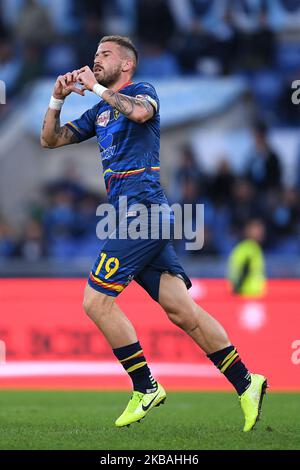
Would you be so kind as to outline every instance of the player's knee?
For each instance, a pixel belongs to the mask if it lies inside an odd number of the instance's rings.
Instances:
[[[188,330],[195,320],[195,310],[193,304],[188,303],[186,304],[179,304],[165,305],[164,309],[170,321],[180,328],[184,330]]]
[[[183,316],[177,313],[172,312],[170,311],[166,311],[167,315],[170,321],[177,326],[182,329],[184,329],[184,327],[185,321]]]
[[[168,296],[167,298],[163,299],[160,300],[160,304],[163,309],[164,309],[168,316],[173,314],[175,315],[180,313],[180,311],[178,303]]]
[[[190,329],[189,328],[189,326],[193,323],[194,315],[193,311],[189,308],[186,308],[178,309],[177,308],[173,310],[166,310],[167,315],[170,321],[180,328],[184,330]]]
[[[106,313],[108,309],[105,300],[106,300],[104,294],[102,298],[102,296],[85,295],[83,302],[83,308],[88,317],[89,317],[93,320],[98,319]]]
[[[94,309],[94,305],[95,303],[94,299],[90,296],[85,296],[83,300],[83,308],[87,316],[91,317],[92,313]]]
[[[178,317],[181,316],[187,316],[190,309],[190,306],[185,300],[181,299],[173,298],[168,296],[166,299],[161,299],[160,304],[167,314],[169,317],[169,315]]]

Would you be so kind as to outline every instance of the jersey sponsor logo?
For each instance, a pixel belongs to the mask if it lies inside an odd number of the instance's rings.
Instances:
[[[110,110],[107,110],[103,112],[97,117],[96,124],[102,127],[106,127],[109,122],[110,118]]]
[[[115,153],[116,147],[117,146],[113,145],[113,135],[111,134],[109,134],[99,141],[100,151],[102,159],[103,160],[104,160],[111,158]]]

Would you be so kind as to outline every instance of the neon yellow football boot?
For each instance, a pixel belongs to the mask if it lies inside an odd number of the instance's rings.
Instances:
[[[131,423],[138,422],[144,418],[151,409],[164,403],[166,399],[166,393],[163,387],[159,384],[156,384],[159,386],[155,392],[149,393],[144,394],[140,392],[134,391],[130,400],[126,408],[120,417],[116,420],[115,425],[118,427],[128,426],[129,427]]]
[[[247,390],[239,397],[241,406],[245,417],[245,424],[243,430],[245,432],[252,430],[259,419],[260,416],[263,398],[266,392],[267,384],[266,377],[256,374],[251,374],[251,383]]]

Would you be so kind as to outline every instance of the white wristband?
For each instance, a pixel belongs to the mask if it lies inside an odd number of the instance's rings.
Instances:
[[[58,111],[62,109],[64,102],[64,100],[62,99],[57,99],[52,96],[50,100],[49,107],[49,108],[54,110],[58,110]]]
[[[96,84],[95,84],[93,88],[93,92],[98,95],[98,96],[102,98],[103,93],[108,90],[107,88],[103,86],[98,83]]]

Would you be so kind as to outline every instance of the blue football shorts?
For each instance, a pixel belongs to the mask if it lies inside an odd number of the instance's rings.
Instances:
[[[124,224],[129,224],[133,221],[132,217],[125,216],[113,234],[104,243],[91,271],[88,281],[89,285],[98,292],[111,296],[117,297],[133,279],[143,287],[154,300],[158,301],[160,278],[162,273],[168,273],[180,277],[185,283],[188,289],[192,285],[190,280],[180,263],[174,249],[172,240],[172,236],[174,229],[174,220],[173,215],[161,215],[158,222],[150,224],[149,218],[149,227],[142,229],[141,238],[134,239],[129,237],[125,239],[120,239],[120,227],[122,227],[124,232]],[[163,228],[168,223],[170,227],[170,236],[163,236]]]

